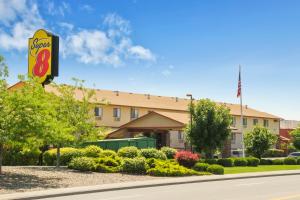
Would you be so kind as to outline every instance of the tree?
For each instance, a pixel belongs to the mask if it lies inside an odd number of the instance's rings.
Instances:
[[[227,139],[231,132],[229,128],[231,123],[231,119],[230,110],[224,105],[219,105],[212,101],[208,99],[203,99],[198,101],[195,105],[191,104],[189,107],[192,117],[192,128],[189,124],[186,131],[188,139],[189,139],[193,146],[195,146],[197,151],[201,153],[202,151],[205,153],[206,157],[211,158],[216,150],[222,147],[226,139]]]
[[[248,153],[258,158],[262,158],[261,157],[265,151],[269,149],[275,144],[277,140],[277,136],[274,134],[268,129],[264,127],[255,127],[253,130],[245,135],[244,140],[245,146]]]
[[[300,127],[298,127],[298,128],[292,131],[291,134],[294,147],[298,150],[300,150]]]

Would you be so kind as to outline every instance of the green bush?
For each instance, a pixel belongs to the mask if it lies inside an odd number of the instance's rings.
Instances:
[[[97,172],[108,173],[115,173],[120,171],[121,159],[116,157],[117,158],[109,157],[105,157],[103,158],[99,158],[95,160],[96,166],[95,164],[95,169]]]
[[[114,158],[118,157],[117,153],[115,151],[111,150],[103,150],[99,155],[99,157],[110,157]]]
[[[248,164],[247,160],[244,158],[235,158],[234,161],[234,166],[247,166]]]
[[[124,147],[119,149],[118,152],[118,156],[126,158],[134,158],[139,156],[139,150],[138,148],[133,146],[128,146],[130,147]]]
[[[203,162],[210,164],[210,165],[215,164],[219,163],[218,162],[218,160],[216,159],[205,159],[205,161]]]
[[[260,159],[260,161],[259,165],[272,165],[273,163],[271,159]]]
[[[208,172],[209,172],[213,174],[219,175],[223,175],[224,173],[224,167],[220,165],[215,164],[208,166],[207,171]]]
[[[141,153],[141,156],[147,159],[149,158],[153,158],[157,159],[166,160],[167,158],[165,154],[163,152],[153,148],[149,148],[145,149],[142,149],[140,155]]]
[[[283,165],[284,164],[284,160],[282,159],[274,159],[273,161],[272,159],[272,164],[275,165]]]
[[[200,162],[196,163],[192,169],[196,171],[205,172],[206,172],[208,167],[209,167],[209,164],[205,163],[198,163]]]
[[[65,148],[61,148],[60,151],[60,165],[68,165],[69,162],[74,158],[84,156],[84,152],[80,149],[79,149],[67,147]],[[56,165],[57,155],[57,149],[53,149],[46,151],[43,155],[43,160],[46,165],[51,166]]]
[[[83,149],[84,153],[85,156],[88,157],[95,157],[95,158],[99,156],[99,155],[103,150],[103,149],[95,145],[91,145],[89,146],[88,146]]]
[[[229,158],[222,158],[224,159],[219,159],[217,160],[217,164],[222,165],[224,167],[233,167],[234,165],[233,159]]]
[[[259,165],[260,161],[258,158],[252,157],[248,157],[246,158],[247,162],[247,165],[250,166],[257,167]]]
[[[295,158],[297,159],[297,164],[300,165],[300,157]]]
[[[283,157],[285,156],[285,152],[283,150],[277,149],[270,149],[266,151],[262,156],[263,157]]]
[[[284,162],[285,165],[296,165],[297,163],[297,159],[292,157],[288,157],[286,158],[285,158],[283,162]]]
[[[96,163],[94,159],[95,158],[87,157],[76,157],[78,158],[73,158],[69,164],[68,166],[71,170],[72,169],[83,171],[91,171],[95,170],[96,164]]]
[[[155,167],[147,170],[147,174],[148,174],[152,176],[181,176],[200,175],[207,175],[211,173],[203,172],[201,173],[191,169],[189,169],[179,165],[178,163],[172,161],[156,160],[155,161]]]
[[[177,150],[173,148],[168,147],[164,147],[160,149],[162,150],[161,151],[166,155],[167,159],[174,159],[175,156],[177,152]]]
[[[121,168],[122,172],[133,174],[145,174],[148,168],[148,166],[145,159],[143,158],[139,158],[140,157],[136,158],[125,158],[122,163]]]
[[[28,149],[24,149],[15,147],[9,147],[11,148],[5,149],[3,156],[3,165],[11,166],[26,165],[37,165],[39,161],[39,158],[41,151],[37,149],[33,150]]]

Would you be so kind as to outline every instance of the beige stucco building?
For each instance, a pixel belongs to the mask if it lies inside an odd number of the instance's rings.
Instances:
[[[138,94],[127,92],[113,91],[97,89],[95,92],[95,98],[91,98],[95,106],[94,114],[97,126],[104,126],[112,129],[107,138],[120,138],[131,137],[142,134],[148,136],[153,133],[157,140],[158,146],[169,146],[180,149],[185,148],[184,135],[183,131],[185,127],[189,122],[190,116],[188,111],[189,99],[174,97],[159,96],[147,94]],[[280,125],[280,119],[279,117],[244,106],[243,110],[244,118],[243,129],[245,133],[251,130],[255,126],[264,126],[268,128],[275,134],[279,135]],[[240,105],[236,104],[222,103],[228,107],[233,118],[233,122],[231,126],[232,131],[231,146],[232,150],[242,148],[241,139],[241,126]],[[75,96],[79,101],[82,97],[82,91],[75,91]],[[45,89],[50,92],[55,92],[55,89],[50,85],[46,85]],[[19,86],[16,83],[15,87]]]

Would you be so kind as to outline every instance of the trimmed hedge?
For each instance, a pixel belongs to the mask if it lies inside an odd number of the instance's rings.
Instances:
[[[147,159],[149,158],[153,158],[157,159],[166,160],[167,158],[165,154],[163,152],[153,148],[148,148],[146,149],[141,149],[140,155],[145,158]]]
[[[125,158],[122,163],[121,168],[122,172],[128,173],[131,174],[145,174],[148,168],[148,166],[145,159],[143,158]]]
[[[209,167],[209,164],[205,163],[198,163],[200,162],[196,163],[192,169],[196,171],[202,172],[206,172],[208,167]]]
[[[300,157],[298,157],[297,160],[297,164],[300,165]]]
[[[208,172],[209,172],[213,174],[219,175],[223,175],[224,173],[224,167],[220,165],[215,164],[208,166],[207,171]]]
[[[217,162],[217,164],[222,165],[224,167],[233,167],[234,166],[234,162],[233,159],[229,158],[221,158],[223,159],[218,159]]]
[[[235,158],[234,161],[234,165],[237,166],[247,166],[248,164],[247,160],[244,158]]]
[[[101,172],[104,173],[115,173],[120,171],[121,159],[117,158],[109,157],[105,157],[103,158],[99,158],[95,160],[96,165],[95,166],[95,171]]]
[[[99,155],[103,150],[103,149],[99,147],[94,145],[90,145],[90,146],[85,147],[83,150],[85,156],[88,157],[95,157],[95,158],[99,156]]]
[[[61,148],[60,151],[60,165],[68,165],[68,164],[73,158],[80,157],[84,156],[86,154],[80,149],[73,148],[69,147],[65,147],[67,148]],[[57,155],[57,149],[53,149],[46,151],[43,155],[43,159],[44,163],[48,166],[52,166],[56,165]]]
[[[285,152],[283,150],[277,149],[270,149],[268,150],[261,156],[266,157],[285,157]]]
[[[113,158],[118,157],[117,153],[115,151],[111,150],[103,150],[99,155],[99,157],[112,157]]]
[[[173,148],[167,147],[162,147],[161,150],[167,157],[167,159],[174,159],[177,152],[177,150]]]
[[[283,165],[284,164],[284,160],[282,159],[274,159],[273,161],[272,159],[272,164],[275,165]]]
[[[288,157],[283,160],[283,161],[285,165],[297,165],[297,159],[292,157]]]
[[[133,146],[128,146],[130,147],[124,147],[119,149],[118,152],[118,156],[126,158],[134,158],[139,156],[140,152],[137,147]]]
[[[258,158],[252,157],[249,157],[245,158],[247,161],[247,165],[250,166],[257,167],[259,165],[260,161]]]
[[[73,159],[72,159],[68,166],[68,168],[82,171],[94,171],[95,169],[96,163],[94,159],[95,158],[87,157],[78,157]]]
[[[204,162],[209,164],[212,165],[213,164],[217,164],[218,163],[218,159],[205,159]]]
[[[39,161],[39,157],[41,153],[41,151],[37,149],[36,150],[32,150],[26,149],[22,150],[21,148],[8,148],[10,149],[5,149],[3,156],[3,165],[11,166],[26,165],[37,165]]]
[[[271,159],[260,159],[260,161],[259,165],[272,165],[273,163]]]

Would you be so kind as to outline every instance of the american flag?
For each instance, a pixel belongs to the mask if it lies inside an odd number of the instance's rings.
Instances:
[[[242,93],[241,89],[242,85],[241,84],[241,67],[239,67],[239,73],[238,86],[237,94],[237,98],[241,96],[241,91]]]

